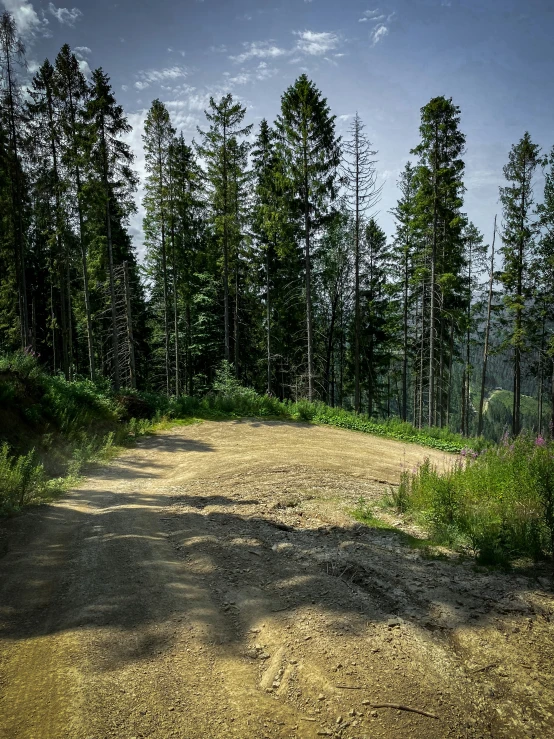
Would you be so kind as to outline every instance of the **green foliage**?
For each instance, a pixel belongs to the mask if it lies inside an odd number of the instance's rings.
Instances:
[[[37,463],[34,450],[26,454],[15,457],[10,455],[8,444],[4,443],[0,447],[0,514],[12,512],[31,502],[38,500],[46,491],[46,477],[42,465]]]
[[[521,436],[512,442],[506,436],[501,445],[478,452],[462,450],[460,459],[447,472],[440,472],[427,461],[415,471],[402,477],[399,493],[406,509],[428,525],[435,539],[446,544],[469,548],[476,554],[480,562],[490,564],[505,564],[517,557],[526,556],[537,558],[548,554],[554,557],[554,444],[546,442],[542,437]]]

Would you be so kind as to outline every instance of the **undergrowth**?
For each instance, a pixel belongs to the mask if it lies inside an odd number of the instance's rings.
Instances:
[[[434,540],[449,546],[472,551],[480,563],[507,566],[515,559],[529,557],[538,560],[547,556],[554,558],[554,442],[547,442],[542,438],[523,435],[514,440],[504,437],[500,445],[477,453],[464,453],[450,469],[441,472],[427,460],[414,473],[404,472],[393,502],[398,509],[411,515],[429,530]]]

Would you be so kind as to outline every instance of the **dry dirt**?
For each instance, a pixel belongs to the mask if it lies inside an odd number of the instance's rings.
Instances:
[[[404,545],[395,533],[356,524],[350,513],[359,497],[376,501],[400,475],[428,455],[438,464],[449,464],[448,456],[422,448],[337,429],[269,422],[236,421],[183,426],[147,438],[83,482],[68,498],[17,517],[4,526],[10,544],[0,563],[0,737],[12,739],[196,738],[333,737],[349,738],[554,737],[553,627],[554,601],[550,578],[476,571],[470,561],[434,560]],[[436,718],[389,707],[373,708],[384,703],[399,704],[433,714]]]

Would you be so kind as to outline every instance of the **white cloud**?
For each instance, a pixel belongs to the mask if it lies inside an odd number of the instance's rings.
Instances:
[[[84,14],[77,8],[70,9],[66,8],[57,8],[51,1],[48,6],[49,12],[63,25],[74,26],[76,21]]]
[[[87,60],[83,59],[80,59],[78,63],[79,63],[79,68],[83,75],[88,78],[91,74],[91,70]]]
[[[372,41],[372,45],[374,46],[386,36],[387,36],[389,32],[387,27],[383,24],[379,24],[373,31],[370,37]]]
[[[213,53],[226,53],[228,50],[226,45],[224,44],[220,44],[222,45],[216,46],[214,45],[210,46],[209,50]]]
[[[377,22],[385,20],[386,16],[382,13],[380,9],[375,9],[373,10],[368,10],[364,12],[359,20],[360,23],[365,22]]]
[[[243,53],[236,56],[231,56],[230,59],[235,62],[242,63],[253,58],[259,58],[263,59],[270,58],[274,59],[285,55],[288,53],[286,49],[280,48],[270,41],[265,42],[244,42],[245,51]]]
[[[123,84],[122,86],[121,84],[121,89],[125,92],[129,90],[128,85]]]
[[[157,70],[140,71],[138,74],[138,79],[134,85],[136,89],[141,90],[145,89],[156,83],[160,84],[165,81],[170,80],[175,80],[187,77],[190,72],[187,68],[179,66],[173,66],[173,67]]]
[[[236,76],[231,76],[229,72],[224,72],[223,75],[226,79],[227,86],[232,85],[245,85],[255,80],[262,81],[271,77],[279,72],[276,68],[268,66],[267,62],[261,61],[253,71],[249,71],[242,69]]]
[[[2,0],[3,7],[14,17],[19,35],[23,38],[27,39],[32,38],[36,35],[45,32],[49,21],[40,19],[31,2],[27,0]]]
[[[85,46],[78,46],[73,49],[75,55],[76,57],[81,59],[91,54],[92,52],[90,48]]]
[[[304,31],[297,31],[293,32],[299,39],[296,45],[296,50],[302,53],[310,55],[323,55],[335,49],[339,43],[339,38],[335,33],[327,32],[317,32],[306,30]]]

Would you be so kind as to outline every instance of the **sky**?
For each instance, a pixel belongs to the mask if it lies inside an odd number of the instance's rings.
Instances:
[[[398,197],[397,180],[419,138],[420,109],[435,95],[450,97],[461,110],[461,129],[466,136],[465,211],[490,243],[495,212],[502,216],[497,188],[504,183],[502,171],[512,145],[528,130],[546,154],[554,145],[554,0],[378,0],[286,0],[119,0],[77,0],[67,8],[42,0],[0,0],[0,5],[13,13],[26,45],[29,74],[48,57],[52,62],[62,44],[68,42],[81,61],[83,72],[101,66],[111,79],[117,100],[123,105],[133,129],[127,138],[135,153],[138,173],[145,172],[141,136],[146,113],[153,99],[159,98],[166,104],[175,126],[187,139],[198,138],[197,127],[206,128],[204,113],[211,95],[218,98],[229,91],[247,107],[246,122],[257,125],[263,117],[272,122],[279,111],[281,95],[301,73],[307,73],[328,100],[339,134],[346,138],[353,115],[358,112],[375,149],[379,182],[383,184],[381,200],[376,207],[377,220],[390,237],[394,231],[393,209]],[[135,244],[142,253],[140,189],[137,195],[138,213],[132,217],[131,230]],[[540,171],[536,178],[536,198],[540,200],[543,183]]]

